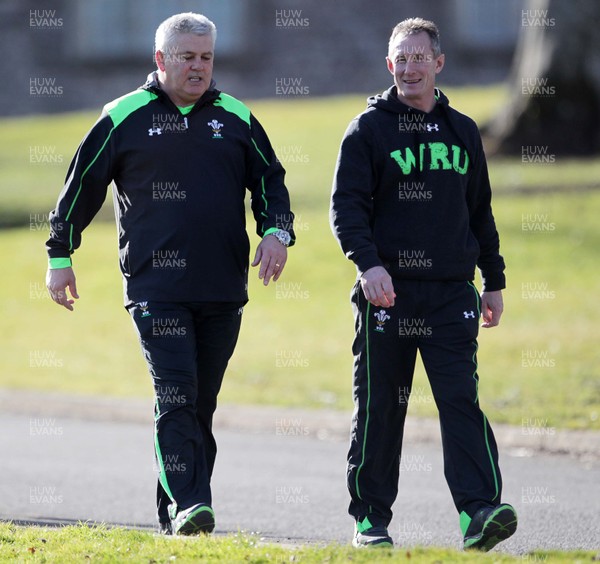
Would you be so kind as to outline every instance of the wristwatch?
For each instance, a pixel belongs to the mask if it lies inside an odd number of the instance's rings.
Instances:
[[[271,235],[275,236],[278,240],[283,246],[287,247],[290,245],[291,241],[291,237],[289,233],[287,231],[279,229],[279,230],[272,232]]]

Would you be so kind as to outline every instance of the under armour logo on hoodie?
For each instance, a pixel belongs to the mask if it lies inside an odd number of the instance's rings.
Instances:
[[[148,130],[148,135],[151,136],[156,133],[157,135],[161,135],[162,133],[162,131],[160,127],[156,127],[155,129],[154,127],[149,129]]]
[[[436,122],[435,124],[426,124],[427,130],[428,132],[435,131],[439,131],[439,126]]]
[[[474,311],[469,311],[471,312],[464,311],[463,314],[465,319],[472,318],[474,319],[475,317]]]

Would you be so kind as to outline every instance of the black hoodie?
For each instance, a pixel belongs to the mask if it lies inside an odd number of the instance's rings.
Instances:
[[[451,108],[445,95],[436,88],[436,106],[429,113],[407,106],[398,100],[396,86],[368,99],[368,108],[351,122],[342,141],[335,172],[330,215],[332,229],[347,257],[356,264],[359,275],[376,266],[384,266],[393,278],[421,280],[473,280],[476,265],[480,269],[486,292],[505,288],[504,262],[499,253],[499,240],[491,208],[491,193],[485,157],[478,129],[473,120]]]
[[[276,158],[266,133],[244,104],[211,86],[187,113],[178,109],[160,87],[153,72],[143,87],[110,103],[82,142],[69,168],[66,181],[50,220],[51,232],[47,245],[51,266],[65,263],[81,242],[81,233],[100,209],[112,180],[119,237],[120,265],[123,276],[126,305],[142,301],[184,302],[201,301],[246,301],[249,251],[244,202],[247,187],[251,194],[251,203],[259,237],[274,228],[289,230],[294,240],[289,198],[284,182],[285,171]]]

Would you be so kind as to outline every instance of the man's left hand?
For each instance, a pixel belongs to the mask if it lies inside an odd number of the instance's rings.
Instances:
[[[260,264],[259,275],[259,279],[262,279],[265,286],[268,285],[271,278],[276,282],[284,268],[287,258],[287,249],[274,235],[266,235],[258,246],[256,252],[254,259],[251,266],[254,267]]]
[[[498,326],[503,312],[503,304],[502,291],[493,291],[483,292],[481,296],[481,313],[483,320],[482,327],[487,328]]]

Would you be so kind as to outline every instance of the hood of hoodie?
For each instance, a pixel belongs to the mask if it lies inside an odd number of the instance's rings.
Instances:
[[[392,86],[382,93],[368,98],[367,102],[368,106],[394,113],[399,114],[411,111],[423,111],[407,105],[398,99],[397,90],[397,86]],[[445,94],[438,88],[435,88],[436,108],[441,105],[445,109],[449,106],[449,101]]]

